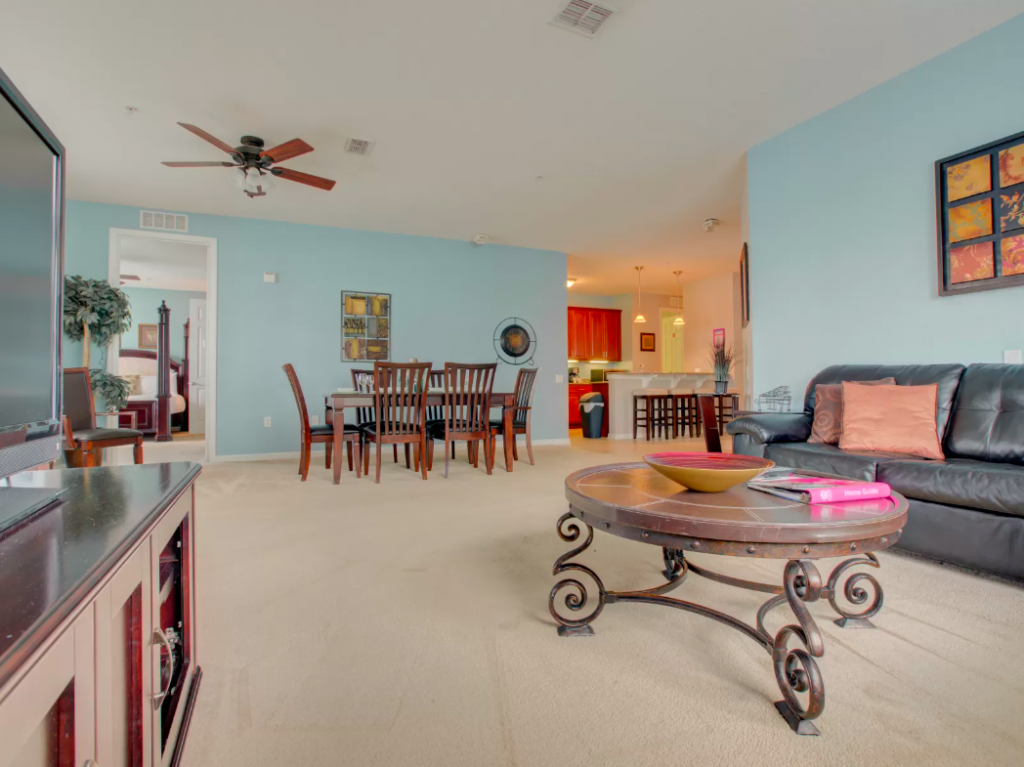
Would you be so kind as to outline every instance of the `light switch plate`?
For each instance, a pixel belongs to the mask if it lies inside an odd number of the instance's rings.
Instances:
[[[555,382],[560,384],[564,382],[564,375],[560,374],[556,374],[555,378]]]
[[[311,416],[310,417],[310,424],[313,425],[318,425],[319,423],[319,417],[315,415]]]
[[[277,274],[273,272],[263,272],[264,283],[277,283]]]
[[[1003,360],[1004,364],[1015,364],[1019,365],[1024,364],[1024,356],[1022,356],[1022,350],[1006,350],[1003,354]]]
[[[271,427],[271,416],[270,418],[269,416],[264,418],[264,427]]]

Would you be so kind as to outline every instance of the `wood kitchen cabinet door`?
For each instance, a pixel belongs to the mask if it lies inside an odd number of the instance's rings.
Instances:
[[[94,664],[94,614],[91,604],[48,646],[26,674],[17,681],[9,692],[0,695],[0,767],[80,767],[96,761],[95,742],[96,714]]]
[[[621,310],[610,310],[605,313],[606,321],[607,356],[605,359],[612,361],[622,361],[621,326]]]
[[[609,352],[608,339],[608,313],[603,310],[591,310],[590,317],[591,355],[590,359],[607,361]]]
[[[568,311],[568,355],[570,359],[583,360],[590,360],[592,353],[591,322],[590,311],[584,308],[570,307]]]
[[[119,569],[96,599],[96,691],[98,718],[96,751],[98,764],[104,767],[149,767],[152,763],[152,691],[151,664],[147,662],[147,650],[152,632],[149,546],[147,540]]]

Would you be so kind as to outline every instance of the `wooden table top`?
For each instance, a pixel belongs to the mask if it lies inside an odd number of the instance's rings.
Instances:
[[[789,557],[795,544],[808,544],[807,557],[841,555],[837,550],[863,552],[886,547],[896,542],[907,519],[908,504],[905,498],[893,492],[893,498],[811,505],[792,501],[750,489],[743,484],[721,493],[699,493],[683,488],[641,462],[591,467],[567,476],[564,491],[575,513],[593,527],[626,537],[671,547],[678,542],[663,542],[675,535],[690,541],[712,541],[759,544],[768,546],[728,547],[712,552],[756,556],[776,556],[767,552],[778,544],[785,544],[783,556]],[[828,552],[826,544],[836,551]]]

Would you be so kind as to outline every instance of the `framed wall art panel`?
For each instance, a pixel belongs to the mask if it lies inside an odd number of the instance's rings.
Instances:
[[[1024,132],[936,162],[937,249],[938,291],[941,296],[1024,285]]]
[[[389,361],[391,357],[391,295],[387,294],[361,291],[341,291],[342,333],[341,362],[369,360]]]

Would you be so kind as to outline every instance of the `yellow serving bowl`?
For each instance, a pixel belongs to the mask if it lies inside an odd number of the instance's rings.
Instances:
[[[646,455],[643,459],[649,466],[671,480],[690,490],[702,492],[722,492],[736,485],[749,481],[775,465],[771,460],[750,456],[719,453],[691,453],[670,452]]]

